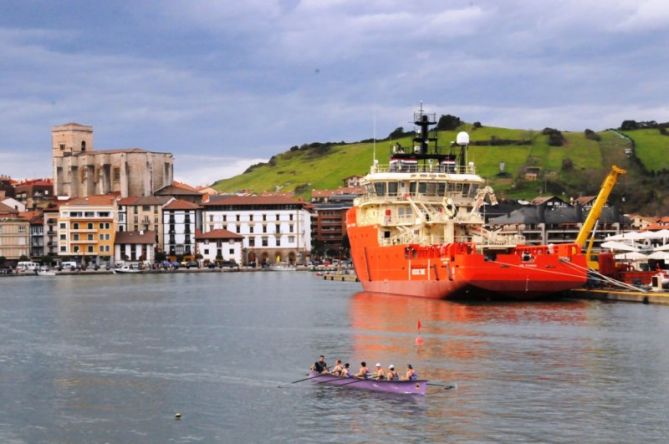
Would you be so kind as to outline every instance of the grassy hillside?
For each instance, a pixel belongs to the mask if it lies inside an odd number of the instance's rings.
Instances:
[[[488,180],[500,198],[531,198],[543,193],[558,194],[566,197],[598,193],[602,179],[614,163],[629,171],[616,188],[612,200],[625,201],[625,211],[659,212],[669,207],[669,193],[664,191],[669,183],[669,138],[656,130],[647,129],[622,132],[604,131],[589,139],[583,132],[563,132],[564,142],[562,146],[550,146],[548,136],[539,131],[489,127],[474,128],[471,124],[464,124],[454,131],[439,132],[439,144],[445,153],[459,130],[469,132],[472,143],[469,149],[469,160],[475,162],[479,174]],[[213,187],[222,192],[248,191],[293,191],[308,198],[312,189],[330,189],[343,185],[343,179],[350,175],[366,175],[372,162],[374,143],[328,144],[316,144],[293,148],[275,156],[268,163],[256,165],[243,174],[216,182]],[[392,145],[397,142],[406,147],[411,146],[411,136],[394,140],[380,140],[376,142],[376,157],[385,164]],[[540,167],[540,180],[532,181],[525,179],[525,167]],[[512,141],[506,145],[489,145],[491,139]],[[503,160],[506,174],[500,174],[500,164]],[[625,151],[633,147],[632,156]],[[488,143],[482,146],[476,143]]]

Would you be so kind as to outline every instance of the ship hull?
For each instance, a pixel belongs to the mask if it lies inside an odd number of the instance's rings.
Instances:
[[[358,277],[365,291],[437,299],[483,296],[497,296],[509,298],[530,299],[543,297],[583,286],[588,278],[585,258],[574,244],[564,244],[552,246],[518,246],[503,252],[481,254],[472,243],[454,243],[446,245],[379,245],[379,226],[359,226],[355,225],[355,207],[348,211],[347,230],[351,247],[351,254]]]

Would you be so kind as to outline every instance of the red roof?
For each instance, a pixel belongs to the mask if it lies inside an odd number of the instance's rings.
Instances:
[[[115,236],[115,244],[144,244],[151,245],[156,243],[156,233],[148,230],[143,232],[135,231],[117,232]]]
[[[6,215],[8,214],[15,215],[19,212],[17,210],[11,207],[0,202],[0,214],[4,214]]]
[[[200,206],[194,203],[185,200],[175,199],[163,208],[167,210],[195,210],[200,208]]]
[[[147,196],[143,197],[135,196],[127,197],[119,200],[118,204],[126,206],[145,205],[163,205],[168,202],[172,198],[169,196]]]
[[[250,205],[284,205],[289,204],[304,205],[306,203],[293,197],[283,196],[211,196],[208,202],[204,202],[202,206],[234,205],[241,206]]]
[[[196,234],[195,236],[196,240],[220,240],[227,239],[240,240],[244,237],[236,233],[231,232],[225,229],[216,229],[218,230],[213,230],[203,233],[196,229]]]
[[[70,200],[62,204],[62,206],[98,206],[113,205],[114,201],[117,199],[117,195],[92,195],[92,196],[76,198]]]

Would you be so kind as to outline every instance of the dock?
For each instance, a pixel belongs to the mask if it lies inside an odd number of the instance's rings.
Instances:
[[[587,289],[577,289],[569,291],[569,296],[580,299],[591,299],[608,301],[633,302],[647,304],[658,304],[669,305],[669,292],[646,292],[626,290],[610,289]]]

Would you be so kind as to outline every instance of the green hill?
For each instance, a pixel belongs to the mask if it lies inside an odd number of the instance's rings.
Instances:
[[[455,130],[438,132],[439,145],[445,153],[458,131],[467,131],[470,135],[469,160],[475,162],[478,173],[489,181],[499,198],[527,199],[542,194],[555,194],[567,197],[596,194],[603,178],[614,163],[629,171],[617,185],[611,200],[622,203],[623,211],[643,211],[647,213],[666,213],[669,208],[669,137],[657,129],[642,129],[627,131],[608,130],[596,133],[574,132],[562,132],[562,146],[552,146],[550,132],[489,127],[476,127],[465,123]],[[411,134],[402,138],[352,143],[316,143],[293,147],[287,151],[272,157],[268,163],[254,165],[241,175],[215,182],[212,187],[222,192],[249,191],[291,191],[308,198],[312,189],[330,189],[343,185],[343,179],[349,176],[366,174],[372,162],[374,150],[381,163],[385,163],[392,144],[399,143],[406,147],[411,146]],[[536,167],[540,173],[535,181],[526,174],[527,167]],[[500,162],[504,162],[504,172],[500,172]]]

